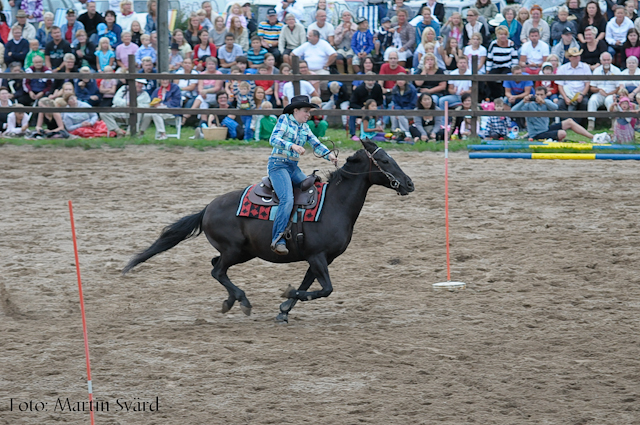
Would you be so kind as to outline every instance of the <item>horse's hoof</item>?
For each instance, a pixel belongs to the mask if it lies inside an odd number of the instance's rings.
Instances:
[[[241,309],[246,316],[250,316],[252,308],[250,307],[245,306],[241,304],[241,306],[240,304]]]
[[[288,323],[288,314],[283,313],[279,313],[275,319],[274,319],[276,323]]]
[[[295,288],[290,285],[288,285],[288,286],[283,292],[281,295],[283,298],[290,298],[292,297],[292,293],[295,292]]]
[[[222,306],[221,313],[223,313],[223,314],[227,312],[231,309],[232,305],[229,304],[228,300],[224,300]]]

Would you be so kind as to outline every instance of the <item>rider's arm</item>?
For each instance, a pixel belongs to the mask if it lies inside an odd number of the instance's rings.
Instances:
[[[307,141],[313,148],[315,153],[320,156],[327,160],[330,160],[328,156],[330,152],[328,148],[318,140],[316,136],[312,133],[309,127],[305,123],[305,129],[307,133]]]
[[[288,122],[287,116],[283,114],[279,118],[270,138],[269,142],[273,147],[285,150],[291,150],[292,142],[284,140],[284,136],[286,132],[287,128]]]

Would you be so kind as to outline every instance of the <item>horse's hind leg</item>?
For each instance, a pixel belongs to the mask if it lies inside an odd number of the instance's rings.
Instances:
[[[280,312],[275,320],[278,322],[288,323],[288,314],[291,310],[296,304],[298,300],[290,297],[287,301],[283,302],[280,306]],[[315,276],[311,270],[311,268],[309,268],[306,273],[304,278],[301,284],[298,289],[298,291],[306,291],[313,283],[315,279]],[[285,291],[285,295],[294,288],[289,287]]]
[[[283,296],[287,298],[303,301],[308,301],[323,297],[327,297],[331,294],[333,290],[329,275],[327,262],[322,256],[318,256],[307,259],[310,265],[309,270],[318,280],[322,288],[320,291],[309,291],[298,289],[300,290],[295,290],[292,288],[286,290]]]
[[[221,312],[225,313],[232,308],[236,300],[240,302],[241,308],[245,315],[250,316],[252,307],[244,291],[233,284],[227,275],[227,271],[230,266],[225,263],[224,259],[220,256],[212,259],[213,268],[211,273],[212,277],[221,283],[229,293],[228,299],[224,301]]]

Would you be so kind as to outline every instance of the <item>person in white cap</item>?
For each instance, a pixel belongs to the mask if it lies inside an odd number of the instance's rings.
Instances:
[[[116,119],[127,119],[130,115],[127,113],[100,113],[100,117],[105,123],[107,127],[108,133],[115,132],[117,137],[121,137],[126,135],[125,131],[119,128]],[[150,95],[143,89],[147,83],[147,79],[135,79],[137,94],[137,106],[143,108],[148,108],[150,103]],[[130,98],[129,93],[129,86],[125,84],[115,93],[113,100],[113,107],[128,107]],[[142,118],[142,114],[138,114],[137,124],[140,125]],[[134,134],[138,131],[132,131]]]

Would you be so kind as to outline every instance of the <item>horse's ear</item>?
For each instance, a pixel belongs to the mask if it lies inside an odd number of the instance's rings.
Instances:
[[[370,153],[373,153],[378,147],[377,145],[368,138],[367,138],[364,140],[361,139],[361,142],[365,150],[366,150]]]

